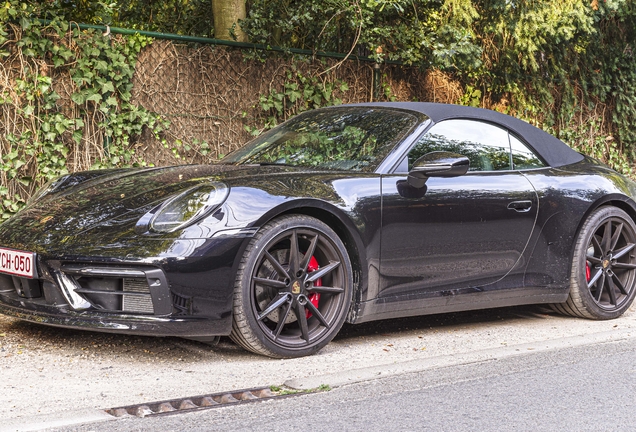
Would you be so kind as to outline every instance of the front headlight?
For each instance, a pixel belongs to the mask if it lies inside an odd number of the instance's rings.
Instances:
[[[225,184],[218,182],[212,182],[193,187],[169,199],[156,210],[150,220],[148,226],[151,231],[164,233],[171,232],[178,230],[201,219],[206,216],[224,202],[229,192],[229,188]]]

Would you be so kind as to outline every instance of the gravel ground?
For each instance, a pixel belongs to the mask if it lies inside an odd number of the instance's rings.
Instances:
[[[86,408],[107,408],[137,403],[269,385],[279,385],[289,379],[321,375],[371,366],[386,365],[424,358],[464,353],[472,351],[636,327],[636,307],[631,308],[622,318],[611,321],[595,321],[561,317],[540,306],[529,306],[391,320],[344,327],[336,339],[317,355],[300,359],[274,360],[247,353],[225,338],[215,347],[175,338],[157,338],[114,335],[48,327],[0,316],[0,418],[5,419]]]

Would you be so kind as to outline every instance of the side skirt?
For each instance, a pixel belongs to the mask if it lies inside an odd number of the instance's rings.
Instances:
[[[407,295],[396,297],[382,298],[360,303],[358,313],[350,322],[357,324],[376,320],[455,312],[531,304],[554,303],[561,303],[566,301],[569,293],[569,286],[564,287],[527,287],[497,292],[479,292],[468,294],[454,295],[448,291],[433,293],[426,297]]]

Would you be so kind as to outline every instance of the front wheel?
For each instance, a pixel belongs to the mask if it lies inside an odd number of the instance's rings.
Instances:
[[[633,302],[636,291],[636,226],[630,216],[621,209],[609,206],[599,208],[590,214],[581,228],[575,247],[572,264],[570,293],[567,302],[552,306],[558,311],[565,314],[593,319],[613,319],[623,314]]]
[[[353,281],[350,261],[344,245],[335,232],[324,223],[312,217],[301,215],[283,216],[263,226],[249,243],[245,251],[237,273],[234,291],[233,327],[231,337],[235,342],[250,351],[275,358],[299,357],[315,353],[332,340],[343,324],[351,302]]]

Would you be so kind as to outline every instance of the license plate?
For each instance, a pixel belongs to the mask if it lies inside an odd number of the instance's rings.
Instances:
[[[28,278],[35,278],[35,253],[25,252],[2,248],[0,248],[0,272]]]

